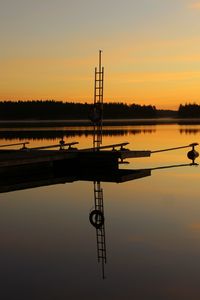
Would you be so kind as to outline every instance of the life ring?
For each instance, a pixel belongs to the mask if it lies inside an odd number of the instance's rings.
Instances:
[[[104,217],[103,213],[99,210],[94,210],[90,213],[89,217],[90,223],[97,229],[101,228],[104,223]]]

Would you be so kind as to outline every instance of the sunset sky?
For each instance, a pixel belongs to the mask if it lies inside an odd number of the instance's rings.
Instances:
[[[121,101],[131,103],[156,105],[157,108],[163,108],[176,109],[180,103],[193,102],[200,103],[200,1],[185,0],[65,0],[0,0],[0,70],[0,100],[48,99],[91,102],[93,98],[93,86],[94,68],[98,63],[98,50],[103,49],[103,64],[105,68],[105,101]]]

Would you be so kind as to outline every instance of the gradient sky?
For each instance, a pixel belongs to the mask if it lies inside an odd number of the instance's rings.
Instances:
[[[200,1],[185,0],[73,0],[0,0],[0,7],[0,100],[49,99],[92,102],[94,69],[98,62],[98,50],[103,48],[103,64],[105,68],[105,101],[121,101],[142,104],[152,104],[159,108],[177,108],[180,103],[193,102],[200,103]]]

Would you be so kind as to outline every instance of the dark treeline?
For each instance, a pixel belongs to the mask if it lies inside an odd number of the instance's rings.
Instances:
[[[157,117],[157,111],[155,106],[147,105],[143,105],[143,106],[135,104],[130,104],[130,105],[122,103],[105,103],[103,109],[103,115],[105,119],[114,118],[122,118],[120,119],[127,118],[131,119],[138,118],[153,118]]]
[[[88,117],[88,112],[91,106],[87,104],[75,103],[66,103],[54,101],[42,101],[18,101],[17,102],[9,101],[0,102],[0,120],[40,120],[51,119],[49,120],[58,119],[84,119]]]
[[[8,101],[0,102],[0,120],[62,120],[83,119],[87,119],[92,109],[93,105],[91,104],[83,103],[61,102],[50,100],[45,101],[41,101],[19,101],[18,102]],[[133,104],[130,105],[121,103],[105,103],[103,109],[103,115],[104,119],[121,119],[125,118],[129,119],[138,118],[155,118],[157,115],[157,111],[155,107],[150,105],[147,106],[143,105],[144,106]]]
[[[181,105],[179,106],[178,115],[181,118],[200,118],[200,105],[196,104],[184,104],[186,105]]]
[[[41,100],[33,101],[8,101],[0,102],[0,120],[87,120],[93,107],[93,104],[83,103],[64,102],[51,100],[47,100],[45,101]],[[196,104],[190,104],[180,105],[178,111],[164,110],[157,110],[155,106],[149,105],[145,105],[118,103],[104,103],[103,108],[103,119],[128,119],[151,118],[164,118],[168,117],[175,118],[200,118],[200,105]]]

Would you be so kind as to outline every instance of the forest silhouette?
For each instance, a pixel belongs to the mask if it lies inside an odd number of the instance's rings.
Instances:
[[[83,103],[66,102],[50,100],[35,100],[31,101],[4,101],[0,102],[0,120],[77,120],[81,120],[88,119],[93,106],[93,104]],[[171,117],[186,118],[200,118],[200,105],[194,104],[190,104],[180,105],[178,111],[166,110],[157,110],[155,106],[149,105],[144,105],[120,103],[109,103],[103,103],[103,119],[128,119],[151,118]]]

